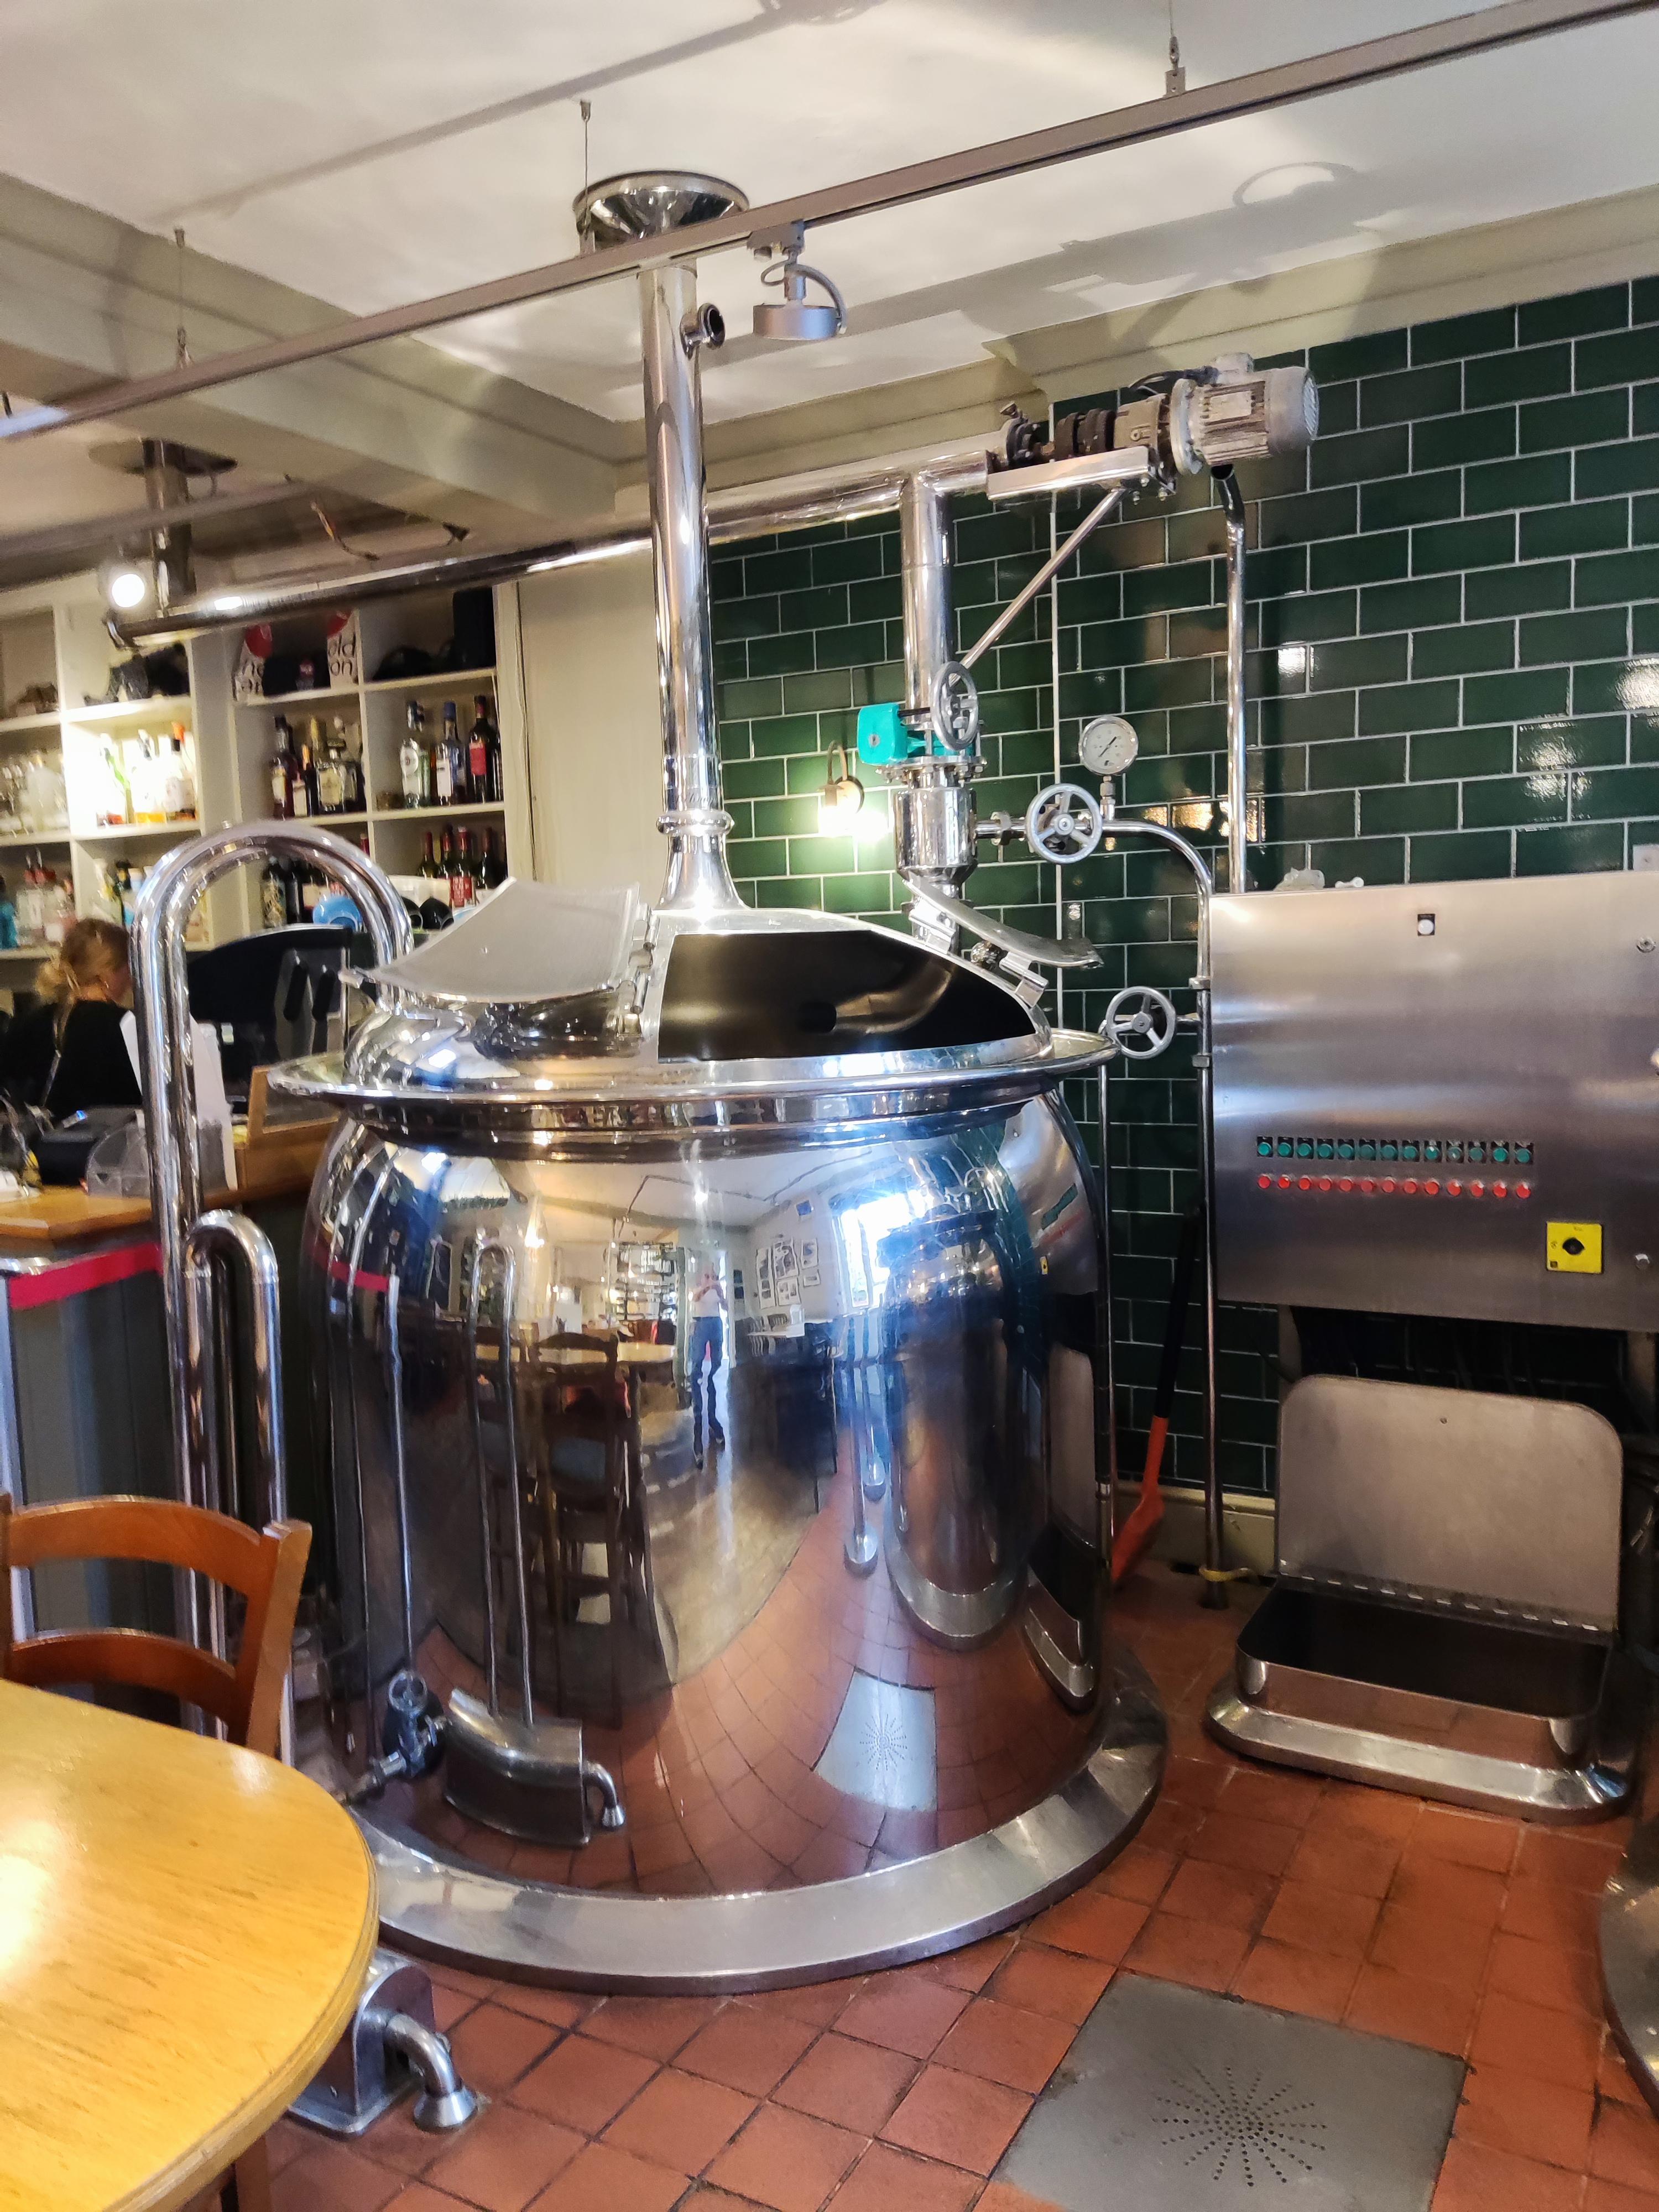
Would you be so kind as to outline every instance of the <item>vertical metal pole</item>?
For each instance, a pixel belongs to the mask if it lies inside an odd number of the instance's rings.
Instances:
[[[395,1270],[388,1275],[385,1300],[394,1485],[398,1515],[401,1596],[404,1632],[402,1668],[407,1671],[416,1668],[413,1610],[411,1541],[408,1498],[403,1371],[400,1328],[400,1276]]]
[[[906,696],[903,714],[907,722],[918,728],[931,727],[933,691],[939,671],[951,654],[950,569],[947,500],[937,481],[922,471],[904,479],[899,505]]]
[[[1199,1020],[1198,1048],[1194,1059],[1199,1079],[1200,1178],[1204,1243],[1206,1364],[1204,1513],[1206,1574],[1201,1584],[1201,1602],[1214,1608],[1225,1606],[1224,1502],[1218,1457],[1218,1359],[1213,1098],[1212,1000],[1211,963],[1210,900],[1207,887],[1200,885],[1197,974],[1194,976]]]
[[[1226,704],[1228,831],[1228,891],[1243,893],[1249,889],[1247,862],[1249,809],[1245,671],[1245,600],[1246,509],[1231,466],[1214,473],[1225,519],[1227,542],[1227,609]]]
[[[665,811],[659,825],[672,842],[661,907],[707,913],[740,905],[727,866],[724,844],[732,820],[722,805],[714,711],[701,393],[695,327],[697,282],[694,265],[674,264],[641,271],[639,287],[659,672],[665,752]]]
[[[1099,1235],[1099,1297],[1102,1319],[1098,1339],[1106,1409],[1106,1497],[1107,1524],[1104,1545],[1109,1572],[1118,1520],[1120,1469],[1116,1424],[1113,1304],[1112,1301],[1111,1257],[1109,1062],[1103,1062],[1097,1073],[1100,1165],[1099,1176],[1100,1231]]]

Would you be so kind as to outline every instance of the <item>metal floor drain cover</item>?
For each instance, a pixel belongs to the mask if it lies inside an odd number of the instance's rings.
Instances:
[[[1102,1999],[999,2167],[997,2177],[1071,2212],[1258,2212],[1280,2203],[1290,2212],[1427,2212],[1465,2075],[1462,2062],[1384,2039],[1131,1975],[1120,1975]]]
[[[931,1691],[893,1685],[855,1670],[835,1727],[815,1771],[841,1791],[893,1809],[933,1811],[938,1805],[934,1697]]]

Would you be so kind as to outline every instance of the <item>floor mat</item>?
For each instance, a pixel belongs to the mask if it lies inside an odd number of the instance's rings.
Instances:
[[[1133,1975],[1121,1975],[1102,1999],[1000,2166],[997,2177],[1072,2212],[1255,2212],[1278,2201],[1297,2212],[1423,2212],[1431,2201],[1465,2075],[1462,2062],[1384,2039]]]

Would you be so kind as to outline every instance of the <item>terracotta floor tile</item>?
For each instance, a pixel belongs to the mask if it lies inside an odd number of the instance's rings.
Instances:
[[[451,2045],[462,2077],[470,2086],[491,2096],[501,2094],[524,2075],[555,2043],[560,2031],[525,2014],[489,2002],[472,2009],[451,2033]]]
[[[589,2144],[556,2181],[533,2202],[532,2212],[593,2212],[601,2206],[604,2212],[667,2212],[685,2190],[684,2176],[647,2162],[603,2143]]]
[[[595,2008],[595,1998],[572,1991],[506,1983],[498,1986],[493,2002],[558,2028],[565,2028],[577,2025]]]
[[[1192,1858],[1181,1865],[1163,1896],[1158,1910],[1252,1933],[1260,1928],[1275,1894],[1275,1878]]]
[[[1216,1991],[1226,1990],[1244,1960],[1251,1938],[1241,1930],[1186,1918],[1160,1911],[1151,1917],[1123,1963],[1133,1971]]]
[[[1172,1754],[1166,1762],[1161,1794],[1175,1802],[1211,1809],[1230,1779],[1230,1769],[1216,1763]]]
[[[691,1997],[645,1997],[619,1996],[608,1999],[586,2021],[583,2032],[596,2039],[661,2060],[669,2059],[720,2010],[719,2000]]]
[[[359,2150],[339,2142],[325,2141],[289,2163],[272,2180],[273,2212],[379,2212],[405,2185],[406,2177],[374,2164]]]
[[[755,2100],[727,2087],[665,2067],[605,2130],[604,2141],[650,2161],[694,2176],[702,2172],[755,2111]]]
[[[1411,1834],[1407,1849],[1408,1856],[1431,1857],[1457,1864],[1503,1874],[1513,1866],[1523,1823],[1433,1804],[1425,1806]]]
[[[583,2147],[584,2136],[504,2101],[486,2111],[428,2169],[426,2177],[432,2185],[488,2212],[520,2212],[570,2161]]]
[[[1535,1826],[1528,1827],[1522,1836],[1516,1863],[1516,1873],[1556,1881],[1565,1887],[1598,1894],[1622,1863],[1622,1846],[1583,1835]]]
[[[1495,1938],[1487,1969],[1487,1987],[1552,2008],[1577,2012],[1599,2019],[1603,2007],[1596,1954],[1504,1933],[1501,1929]]]
[[[1369,1962],[1362,1966],[1345,2014],[1345,2024],[1456,2055],[1463,2053],[1480,2002],[1474,1990],[1446,1985]]]
[[[865,2137],[805,2115],[766,2105],[714,2163],[708,2174],[710,2181],[779,2212],[817,2212],[865,2147]]]
[[[989,2175],[1030,2110],[1032,2098],[1000,2084],[933,2064],[927,2068],[881,2131],[884,2141],[981,2175]]]
[[[377,2163],[409,2178],[422,2177],[444,2150],[453,2146],[454,2136],[435,2134],[416,2127],[413,2120],[414,2098],[402,2099],[355,2145]],[[313,2147],[319,2139],[315,2131],[295,2130],[303,2134],[305,2148]],[[273,2163],[272,2172],[280,2169]]]
[[[1322,1797],[1326,1785],[1321,1778],[1281,1771],[1236,1769],[1230,1775],[1220,1800],[1222,1809],[1230,1814],[1301,1828],[1308,1825]]]
[[[1381,1908],[1376,1899],[1323,1885],[1287,1878],[1282,1884],[1261,1931],[1271,1940],[1322,1953],[1359,1960],[1364,1955]]]
[[[1386,1895],[1400,1863],[1401,1845],[1392,1839],[1370,1837],[1359,1832],[1333,1835],[1312,1828],[1302,1837],[1288,1869],[1289,1877],[1381,1899]]]
[[[1358,1960],[1258,1939],[1233,1980],[1232,1993],[1248,2001],[1286,2012],[1334,2021],[1340,2021],[1360,1969]]]
[[[1609,2038],[1604,2044],[1599,2060],[1596,2083],[1597,2093],[1601,2098],[1642,2107],[1645,2100],[1633,2073],[1615,2043]]]
[[[975,2212],[1060,2212],[1049,2201],[1037,2198],[1023,2190],[1008,2184],[993,2181],[978,2200]]]
[[[512,2088],[512,2100],[546,2118],[592,2135],[601,2130],[657,2070],[653,2061],[598,2043],[579,2033],[568,2037]]]
[[[1454,2128],[1458,2137],[1501,2151],[1582,2172],[1588,2161],[1595,2104],[1591,2094],[1490,2065],[1469,2068]]]
[[[1416,1978],[1473,1990],[1480,1987],[1494,1937],[1482,1921],[1474,1925],[1389,1903],[1382,1906],[1371,1938],[1370,1954],[1374,1963]]]
[[[1149,1908],[1129,1899],[1103,1895],[1085,1889],[1049,1908],[1030,1924],[1030,1937],[1054,1948],[1087,1957],[1110,1966],[1119,1963],[1146,1921]]]
[[[811,2023],[750,2007],[740,2001],[731,2004],[680,2051],[676,2062],[683,2069],[753,2096],[766,2096],[814,2039],[817,2031]]]
[[[1155,1850],[1138,1839],[1126,1847],[1088,1887],[1096,1891],[1151,1905],[1158,1902],[1179,1863],[1174,1852]]]
[[[399,2194],[390,2201],[386,2212],[471,2212],[465,2201],[434,2189],[423,2183],[417,2182],[401,2191]]]
[[[753,2200],[741,2198],[725,2191],[705,2185],[699,2185],[681,2200],[682,2212],[753,2212]]]
[[[435,1981],[432,1984],[434,2022],[441,2033],[448,2033],[458,2021],[480,2001],[473,1993],[457,1990]]]
[[[1596,2114],[1588,2168],[1596,2178],[1659,2196],[1659,2120],[1650,2111],[1613,2102],[1604,2102]]]
[[[829,2027],[863,1984],[863,1976],[857,1976],[816,1984],[750,1994],[742,2000],[750,2010],[800,2021],[817,2027]]]
[[[987,1996],[975,2000],[940,2043],[935,2055],[938,2063],[1035,2094],[1042,2090],[1069,2047],[1077,2032],[1071,2023]]]
[[[902,2052],[919,2060],[928,2057],[969,2004],[969,1995],[921,1976],[874,1976],[840,2015],[836,2026],[842,2034]]]
[[[1421,1809],[1421,1801],[1408,1795],[1355,1784],[1330,1783],[1309,1825],[1310,1832],[1323,1834],[1358,1833],[1402,1845],[1416,1826]]]
[[[975,2199],[978,2179],[958,2167],[918,2157],[882,2143],[873,2143],[854,2167],[834,2199],[834,2212],[963,2212]],[[995,2183],[977,2201],[994,2212],[1042,2212],[1036,2201]]]
[[[1018,1938],[1012,1935],[998,1936],[921,1963],[918,1970],[952,1988],[976,1994],[1016,1948]]]
[[[1487,1871],[1432,1859],[1413,1860],[1407,1852],[1386,1900],[1407,1911],[1474,1928],[1495,1929],[1501,1912],[1505,1887],[1503,1876]]]
[[[866,2136],[875,2136],[919,2070],[916,2061],[904,2053],[829,2032],[819,2038],[775,2089],[772,2100],[797,2111],[840,2124]]]
[[[1581,2212],[1659,2212],[1659,2196],[1628,2189],[1620,2185],[1591,2177],[1587,2181]]]
[[[1500,1924],[1506,1932],[1534,1940],[1588,1951],[1597,1949],[1600,1893],[1577,1891],[1553,1881],[1517,1875],[1510,1879],[1506,1892]]]
[[[1240,1870],[1276,1876],[1285,1874],[1302,1838],[1302,1830],[1298,1826],[1265,1821],[1219,1810],[1207,1815],[1188,1848],[1190,1856]]]
[[[1584,2090],[1591,2089],[1595,2079],[1601,2040],[1601,2022],[1530,2003],[1493,1990],[1483,2001],[1469,2054],[1474,2063],[1498,2065]]]
[[[1113,1970],[1102,1963],[1030,1941],[1015,1949],[989,1985],[989,1993],[1004,2002],[1081,2026],[1108,1986]]]
[[[1432,2212],[1577,2212],[1583,2184],[1579,2175],[1454,2138],[1449,2147],[1432,2202]]]

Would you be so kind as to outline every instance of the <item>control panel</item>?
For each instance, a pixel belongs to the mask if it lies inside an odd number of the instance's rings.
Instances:
[[[1212,910],[1218,1289],[1229,1300],[1659,1330],[1659,885],[1649,876],[1608,874],[1218,896]]]

